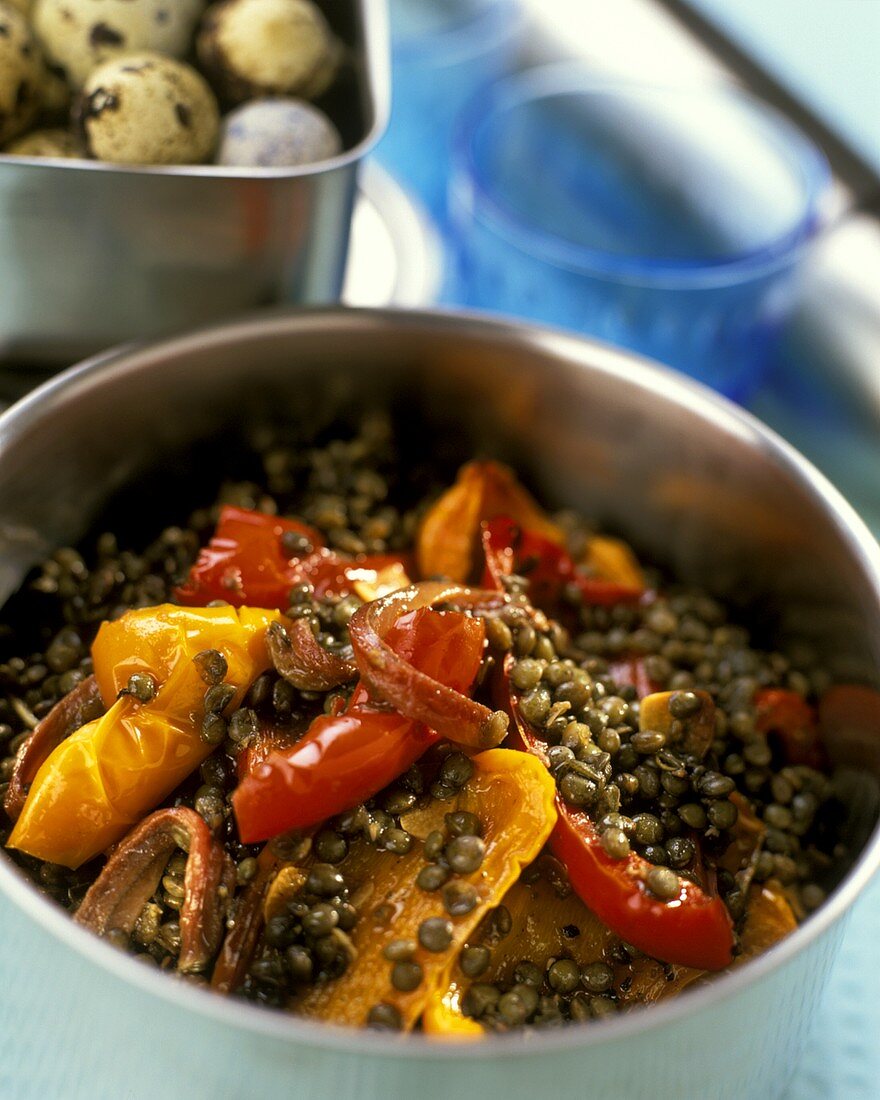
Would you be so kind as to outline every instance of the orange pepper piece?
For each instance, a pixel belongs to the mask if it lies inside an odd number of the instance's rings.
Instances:
[[[416,559],[421,577],[443,577],[462,584],[469,580],[479,559],[480,530],[482,522],[500,516],[506,516],[524,528],[558,544],[564,543],[564,535],[560,527],[552,522],[507,466],[492,461],[471,462],[462,467],[455,483],[435,503],[424,518],[417,536]]]

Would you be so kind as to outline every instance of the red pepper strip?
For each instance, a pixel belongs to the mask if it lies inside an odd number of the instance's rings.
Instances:
[[[360,671],[362,680],[373,696],[412,720],[421,722],[440,734],[459,744],[476,749],[496,747],[506,735],[507,717],[503,712],[493,712],[448,685],[441,676],[430,676],[416,668],[406,654],[395,653],[386,640],[388,633],[401,617],[415,610],[451,602],[461,607],[486,609],[501,606],[503,601],[497,594],[435,582],[423,582],[363,605],[350,620],[349,631],[354,657]]]
[[[314,721],[305,737],[286,752],[274,752],[242,780],[232,798],[242,842],[253,843],[295,828],[305,828],[359,805],[407,770],[441,736],[424,725],[371,702],[364,686],[359,684],[344,714],[322,716]],[[413,668],[433,678],[442,676],[446,684],[462,693],[470,687],[481,665],[485,633],[482,621],[457,612],[438,612],[424,607],[402,618],[387,634],[387,642],[395,653],[407,653]]]
[[[609,663],[609,674],[618,687],[631,686],[635,688],[639,699],[662,690],[660,686],[648,676],[643,657],[627,657]]]
[[[142,821],[116,848],[98,877],[89,889],[75,915],[75,920],[101,936],[117,928],[131,933],[146,903],[155,892],[171,855],[179,847],[188,852],[184,881],[185,899],[180,911],[181,945],[177,968],[184,972],[197,972],[205,969],[219,946],[224,927],[224,907],[222,899],[231,896],[234,886],[234,867],[221,842],[215,838],[202,818],[194,811],[184,806],[157,811]]]
[[[11,821],[17,821],[24,807],[29,787],[43,763],[58,745],[83,725],[101,716],[106,710],[95,676],[90,676],[61,699],[38,724],[18,751],[4,802],[4,808]]]
[[[661,901],[649,893],[644,880],[652,865],[633,852],[623,859],[614,859],[605,852],[594,824],[585,812],[570,807],[561,796],[557,795],[558,820],[549,842],[552,852],[565,866],[572,886],[583,902],[615,933],[647,954],[664,961],[706,970],[720,970],[732,962],[733,934],[731,918],[722,900],[682,877],[679,896],[669,901]],[[510,746],[532,753],[548,765],[547,748],[519,713],[517,696],[510,685],[508,675],[511,659],[507,658],[503,680],[512,716]]]
[[[579,591],[585,604],[611,606],[624,602],[638,602],[644,594],[642,589],[627,586],[616,582],[588,577],[578,570],[573,559],[564,548],[540,535],[525,529],[508,517],[497,517],[482,524],[482,540],[486,563],[483,586],[503,589],[503,578],[514,573],[529,579],[529,598],[534,605],[550,613],[558,610],[566,586],[573,585]]]
[[[203,606],[213,600],[222,599],[234,606],[286,608],[291,587],[306,582],[312,584],[318,597],[330,594],[343,597],[351,593],[353,581],[365,573],[374,574],[402,559],[394,555],[359,556],[353,559],[345,559],[325,548],[320,532],[300,521],[285,519],[254,511],[227,506],[222,509],[218,526],[208,546],[203,548],[184,585],[175,590],[177,600],[186,605]],[[282,537],[287,533],[301,536],[306,548],[303,553],[291,555],[283,548]]]
[[[286,607],[290,590],[292,565],[323,546],[323,540],[317,531],[298,521],[288,520],[254,511],[227,506],[222,509],[217,529],[208,546],[203,547],[186,583],[175,591],[176,598],[186,605],[203,606],[213,600],[222,599],[235,606],[247,605],[267,608]],[[305,554],[293,557],[283,547],[281,537],[286,534],[301,535],[309,548]]]
[[[765,689],[757,692],[754,701],[756,716],[756,729],[762,734],[779,737],[787,763],[795,765],[805,765],[821,770],[827,765],[826,753],[821,743],[817,711],[800,695],[793,691],[781,689]]]

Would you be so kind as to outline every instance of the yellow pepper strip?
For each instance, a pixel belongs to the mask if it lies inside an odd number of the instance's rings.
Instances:
[[[475,773],[454,800],[434,804],[420,822],[442,827],[444,814],[459,810],[474,812],[482,821],[485,855],[480,869],[452,881],[473,884],[479,901],[469,914],[448,918],[452,927],[451,942],[443,952],[431,953],[419,944],[414,959],[422,968],[423,976],[418,988],[410,992],[397,991],[391,983],[392,964],[385,959],[382,951],[394,940],[407,939],[418,943],[419,926],[429,917],[447,919],[441,891],[427,893],[415,886],[416,875],[425,864],[421,842],[428,833],[416,827],[417,817],[405,816],[400,823],[417,838],[409,852],[402,856],[379,850],[363,841],[354,844],[342,868],[361,916],[350,935],[353,960],[339,980],[310,987],[291,1007],[299,1013],[341,1024],[364,1026],[370,1008],[380,1002],[392,1003],[400,1012],[404,1030],[412,1029],[433,997],[448,990],[460,950],[486,913],[498,905],[525,865],[529,864],[544,845],[556,821],[554,780],[535,758],[512,750],[496,749],[474,756]]]
[[[417,535],[416,558],[420,575],[425,578],[443,577],[462,584],[470,578],[476,560],[482,522],[500,516],[506,516],[527,530],[556,543],[564,543],[564,534],[559,526],[553,523],[508,467],[492,461],[470,462],[461,468],[456,481],[435,503],[424,516]]]
[[[588,540],[583,561],[597,578],[641,590],[646,587],[644,574],[635,556],[629,546],[624,541],[604,536],[593,536]]]
[[[35,857],[74,868],[108,848],[174,790],[213,750],[200,736],[206,686],[192,657],[208,648],[221,652],[229,665],[226,680],[237,689],[228,709],[237,708],[252,681],[270,665],[265,639],[267,626],[280,615],[275,611],[230,607],[198,609],[165,605],[125,613],[118,621],[103,624],[92,648],[96,677],[108,711],[100,718],[85,725],[58,746],[38,770],[8,844]],[[144,704],[127,695],[115,699],[134,672],[150,674],[159,688],[152,702]]]
[[[580,966],[600,960],[616,937],[584,904],[568,885],[564,872],[552,858],[543,856],[507,892],[502,903],[511,915],[510,931],[501,939],[492,920],[486,920],[469,942],[491,948],[491,959],[488,969],[478,978],[480,982],[510,984],[515,969],[522,960],[530,960],[542,966],[548,958],[570,957]],[[457,1037],[462,1030],[469,1034],[482,1034],[483,1026],[463,1015],[461,1004],[467,987],[458,970],[447,989],[436,991],[424,1013],[423,1024],[426,1033],[441,1037]]]

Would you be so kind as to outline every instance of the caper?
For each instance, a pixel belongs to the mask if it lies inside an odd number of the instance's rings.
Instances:
[[[235,696],[236,690],[232,684],[220,683],[209,687],[204,696],[204,704],[206,712],[218,714],[222,713]]]
[[[447,786],[458,789],[464,786],[469,780],[473,774],[474,766],[470,758],[462,753],[456,752],[445,757],[440,769],[440,781]]]
[[[143,704],[149,704],[154,698],[157,691],[157,685],[155,680],[149,673],[134,673],[129,678],[124,693],[133,697]]]
[[[225,720],[218,714],[209,712],[205,714],[200,727],[200,739],[209,745],[218,745],[225,739],[227,731],[227,725]]]
[[[200,676],[204,682],[210,685],[220,684],[224,679],[228,670],[228,664],[224,655],[216,649],[201,650],[192,660],[196,665]]]

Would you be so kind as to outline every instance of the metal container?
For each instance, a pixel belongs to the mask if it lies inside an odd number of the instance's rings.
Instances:
[[[147,347],[108,354],[51,380],[0,418],[0,604],[39,556],[108,518],[106,501],[145,469],[166,471],[146,498],[159,526],[182,493],[192,495],[204,469],[179,457],[214,436],[231,455],[237,439],[267,416],[296,417],[308,426],[372,402],[391,402],[411,425],[409,447],[491,453],[515,462],[549,502],[575,506],[633,541],[642,553],[735,603],[775,613],[780,633],[811,638],[836,676],[877,685],[880,662],[880,550],[850,507],[806,461],[753,418],[696,384],[604,345],[550,331],[440,314],[329,310],[258,317]],[[15,991],[15,1014],[0,1031],[0,1091],[5,1095],[228,1097],[266,1095],[445,1098],[451,1095],[525,1097],[546,1094],[615,1098],[766,1098],[780,1095],[795,1064],[840,939],[847,912],[879,864],[878,793],[880,731],[863,722],[828,736],[850,812],[846,829],[856,861],[826,904],[795,933],[757,960],[673,1001],[579,1028],[496,1038],[464,1047],[321,1026],[216,996],[147,969],[77,927],[0,859],[0,983]],[[45,1034],[52,1033],[52,1058],[27,1053]]]
[[[384,0],[331,0],[323,9],[348,50],[348,60],[324,105],[341,131],[346,152],[313,166],[284,169],[230,169],[211,166],[123,166],[84,160],[0,157],[0,363],[66,365],[118,342],[155,336],[185,327],[224,319],[232,313],[275,303],[338,302],[344,271],[358,164],[386,127],[389,105],[388,32]]]

